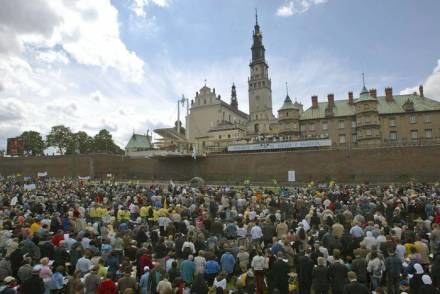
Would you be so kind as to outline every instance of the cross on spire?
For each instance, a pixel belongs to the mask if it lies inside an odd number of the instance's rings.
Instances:
[[[287,80],[285,84],[286,86],[286,94],[288,97],[288,85]]]
[[[206,84],[207,80],[205,77],[204,81],[204,85],[206,88]]]
[[[365,75],[363,72],[362,75],[363,86],[365,89]]]

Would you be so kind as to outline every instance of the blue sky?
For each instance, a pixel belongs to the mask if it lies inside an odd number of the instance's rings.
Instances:
[[[361,73],[365,72],[367,87],[376,88],[380,95],[386,86],[392,86],[395,92],[411,92],[420,84],[425,84],[425,93],[432,98],[440,99],[440,17],[440,1],[434,0],[370,0],[202,0],[79,0],[66,2],[43,0],[28,1],[20,0],[14,1],[0,0],[0,60],[0,147],[4,145],[6,137],[18,135],[24,130],[33,129],[46,134],[52,125],[65,124],[75,130],[85,130],[92,135],[102,128],[108,128],[122,147],[133,131],[144,133],[149,129],[173,124],[176,118],[175,99],[183,94],[191,99],[206,77],[208,86],[213,87],[229,102],[231,82],[237,84],[240,109],[248,111],[247,82],[255,9],[257,9],[272,80],[274,112],[279,108],[285,95],[285,81],[289,83],[289,94],[309,107],[311,95],[318,95],[323,101],[328,93],[334,93],[337,99],[344,99],[348,91],[359,92],[362,85]]]

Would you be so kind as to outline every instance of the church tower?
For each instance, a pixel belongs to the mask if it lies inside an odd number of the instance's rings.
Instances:
[[[231,100],[230,104],[233,108],[237,110],[238,108],[238,104],[236,91],[236,87],[234,83],[233,83],[231,91]]]
[[[256,13],[256,21],[253,33],[253,43],[251,48],[252,54],[252,59],[250,63],[250,76],[248,80],[249,106],[249,121],[248,132],[251,134],[266,134],[270,133],[270,124],[274,119],[272,111],[272,102],[271,81],[268,74],[268,66],[265,59],[265,49],[262,42],[262,35],[258,21],[258,17]]]

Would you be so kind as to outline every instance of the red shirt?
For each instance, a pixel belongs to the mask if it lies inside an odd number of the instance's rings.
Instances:
[[[117,294],[117,290],[116,285],[111,279],[106,279],[102,281],[98,287],[97,292],[99,294]]]
[[[52,243],[53,245],[58,247],[60,242],[64,240],[64,235],[62,234],[56,234],[52,239]]]

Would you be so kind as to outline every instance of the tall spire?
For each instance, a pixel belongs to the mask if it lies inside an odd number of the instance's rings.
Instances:
[[[361,93],[368,93],[368,91],[365,85],[365,75],[366,74],[362,73],[362,79],[363,87]]]
[[[230,104],[234,109],[238,109],[238,104],[236,91],[236,87],[234,83],[232,84],[231,93],[231,100]]]
[[[258,18],[257,9],[255,12],[255,24],[253,34],[252,56],[252,62],[261,61],[265,62],[265,49],[262,42],[262,36],[258,22]]]
[[[258,25],[258,15],[257,8],[255,8],[255,13],[256,25]]]

